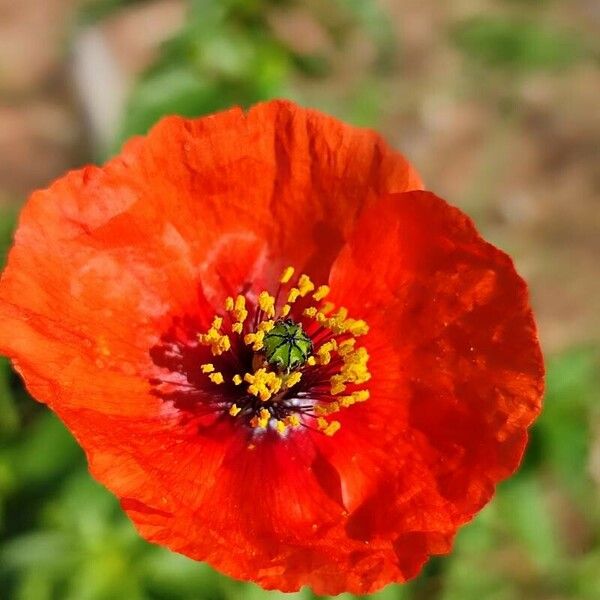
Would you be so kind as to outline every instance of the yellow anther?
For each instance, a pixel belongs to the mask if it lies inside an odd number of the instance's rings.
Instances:
[[[297,285],[301,296],[303,297],[315,289],[315,285],[311,280],[306,274],[302,274],[298,280]]]
[[[333,436],[341,427],[341,425],[339,421],[332,421],[325,429],[324,431],[325,435],[329,436]]]
[[[329,302],[325,302],[321,308],[321,312],[325,314],[326,315],[330,313],[335,307],[334,303],[327,301]]]
[[[368,381],[371,377],[367,367],[369,356],[365,348],[361,347],[354,351],[343,355],[344,364],[340,373],[341,381],[346,382],[350,382],[359,384]]]
[[[275,315],[274,301],[275,301],[274,297],[269,294],[265,291],[264,291],[259,294],[258,298],[258,302],[260,309],[264,312],[270,317]]]
[[[330,290],[329,286],[325,285],[322,285],[318,287],[316,292],[312,296],[314,300],[319,301],[323,299],[329,294]]]
[[[243,323],[239,322],[237,322],[233,324],[231,328],[233,333],[241,334],[243,330]]]
[[[370,396],[370,394],[369,390],[360,390],[352,393],[353,399],[354,397],[355,402],[363,402],[368,400]]]
[[[199,334],[198,339],[201,343],[207,345],[211,345],[217,342],[220,336],[219,332],[214,329],[215,328],[210,328],[206,334]]]
[[[261,423],[260,424],[261,427],[266,427],[271,417],[269,411],[265,409],[261,409],[259,414],[260,416]]]
[[[359,347],[344,360],[350,362],[362,363],[366,363],[369,359],[369,355],[365,347]]]
[[[287,317],[289,314],[291,310],[291,308],[290,304],[286,304],[282,307],[281,312],[281,316],[283,317]]]
[[[234,299],[230,296],[226,298],[225,303],[225,310],[230,311],[232,311],[234,308]]]
[[[259,368],[254,374],[246,373],[244,376],[244,380],[251,385],[248,386],[248,392],[264,401],[269,400],[273,395],[280,391],[282,384],[282,379],[273,372],[269,372],[264,368]]]
[[[352,395],[348,395],[346,396],[339,396],[338,399],[340,406],[344,408],[347,408],[353,405],[356,401]]]
[[[328,365],[331,361],[331,354],[329,353],[320,353],[318,356],[319,364],[322,365]]]
[[[364,321],[360,321],[353,319],[347,319],[348,312],[346,308],[341,307],[336,314],[328,319],[326,325],[334,334],[338,335],[349,331],[355,335],[360,335],[369,330]]]
[[[338,353],[343,357],[349,354],[354,351],[354,347],[357,339],[350,338],[340,343],[338,349]]]
[[[280,278],[280,283],[284,284],[289,282],[294,273],[295,269],[293,267],[289,266],[284,269],[284,270]]]
[[[212,328],[217,329],[215,330],[220,330],[223,322],[223,318],[218,316],[215,316],[212,323]]]
[[[348,312],[346,308],[342,307],[338,310],[336,314],[331,317],[327,318],[324,315],[330,310],[325,310],[325,308],[329,309],[331,307],[327,306],[322,309],[321,314],[317,314],[317,321],[331,330],[336,336],[348,331],[352,326],[361,331],[366,324],[352,319],[346,320],[347,318]]]
[[[289,415],[284,418],[284,422],[290,427],[296,427],[300,426],[301,422],[300,416],[296,414],[293,414]]]
[[[286,388],[290,389],[291,388],[299,382],[303,374],[299,371],[297,371],[292,373],[285,379],[285,384]]]
[[[234,309],[237,310],[244,310],[246,306],[246,301],[245,296],[241,295],[238,295],[235,300]]]
[[[366,335],[369,330],[367,323],[363,320],[358,320],[350,319],[345,322],[347,329],[352,335],[359,336]]]
[[[254,385],[248,386],[248,391],[259,398],[261,401],[265,402],[270,399],[272,395],[270,391],[265,387],[261,387]]]
[[[341,375],[335,375],[330,378],[331,388],[330,390],[332,395],[337,395],[345,391],[346,387],[344,384],[345,378]]]
[[[240,413],[242,409],[240,408],[235,404],[234,404],[230,407],[229,412],[229,414],[232,416],[236,416]]]
[[[315,319],[319,324],[323,325],[327,325],[328,320],[325,314],[321,311],[320,311],[315,314]]]
[[[366,401],[369,397],[369,390],[360,390],[352,393],[351,395],[338,397],[338,400],[341,406],[346,408],[353,405],[353,404]]]
[[[318,360],[320,365],[326,365],[330,363],[331,361],[331,353],[327,352],[319,351],[318,354]]]
[[[237,322],[242,323],[245,321],[248,315],[248,311],[246,309],[246,300],[244,296],[238,295],[235,300],[234,305],[232,312],[234,317]]]
[[[324,352],[330,352],[336,349],[337,345],[335,344],[334,340],[330,340],[322,345],[317,352],[319,353]]]
[[[232,380],[235,385],[240,385],[242,382],[243,381],[241,376],[238,374],[237,374],[233,376]]]
[[[338,412],[340,408],[340,404],[337,402],[331,402],[327,404],[322,404],[315,406],[315,414],[318,416],[326,416],[333,413]]]
[[[322,345],[316,352],[318,358],[319,364],[324,365],[328,365],[331,361],[331,352],[335,350],[337,347],[335,340],[330,340]]]
[[[261,401],[266,402],[270,399],[272,395],[269,390],[265,387],[259,389],[259,386],[254,385],[248,387],[249,391],[252,390],[253,395],[256,395]]]
[[[327,435],[330,436],[334,435],[340,428],[341,424],[337,421],[328,422],[325,418],[321,417],[317,419],[317,425],[320,430]]]
[[[244,336],[244,341],[246,345],[252,345],[252,349],[255,351],[258,351],[262,349],[264,345],[263,343],[265,332],[260,330],[253,333],[249,333]]]
[[[251,420],[250,423],[252,427],[266,429],[270,420],[271,416],[268,410],[264,409],[260,409],[259,415],[255,415]]]
[[[366,401],[369,397],[369,390],[360,390],[354,392],[350,395],[338,397],[338,401],[341,406],[345,408],[353,405],[353,404]]]
[[[272,376],[267,383],[269,390],[273,395],[279,392],[283,384],[283,380],[272,372]]]
[[[337,319],[344,320],[348,317],[348,309],[344,307],[340,307],[338,311],[335,316]]]
[[[213,355],[219,355],[229,350],[231,346],[229,338],[227,335],[222,335],[215,327],[211,327],[206,334],[201,334],[197,337],[201,343],[210,347]]]
[[[275,427],[278,433],[281,434],[285,433],[287,426],[284,421],[278,420],[277,420],[275,424]]]
[[[209,374],[209,378],[213,383],[218,384],[218,385],[223,383],[224,382],[224,378],[221,372],[216,372]]]
[[[317,313],[318,312],[316,307],[312,306],[314,307],[309,307],[305,309],[304,308],[303,314],[306,316],[311,317],[315,317],[315,316]]]
[[[274,321],[272,320],[268,320],[266,321],[262,321],[258,326],[258,330],[261,331],[265,332],[265,333],[273,329],[274,325]]]
[[[288,294],[287,302],[290,304],[294,303],[300,295],[300,291],[298,288],[294,287],[292,288],[291,288]]]
[[[211,373],[215,370],[214,365],[210,363],[206,363],[201,365],[201,369],[202,373]]]
[[[316,365],[316,361],[315,357],[311,355],[312,356],[309,356],[306,362],[308,366],[314,366]]]
[[[218,345],[219,350],[218,354],[225,352],[230,350],[231,346],[229,337],[226,335],[222,335],[219,340]]]

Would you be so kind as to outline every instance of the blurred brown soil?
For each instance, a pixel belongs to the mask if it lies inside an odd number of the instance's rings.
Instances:
[[[0,0],[0,203],[16,202],[35,187],[43,185],[77,161],[75,155],[79,140],[80,127],[70,105],[68,92],[65,85],[65,66],[63,60],[63,45],[65,33],[75,5],[75,0]]]
[[[89,126],[74,83],[71,49],[76,34],[75,19],[86,0],[0,0],[0,204],[19,203],[34,189],[44,186],[70,168],[77,167],[92,159]],[[103,21],[98,29],[126,82],[131,84],[135,76],[148,66],[157,54],[160,44],[179,28],[184,18],[183,0],[157,0],[152,2],[127,8]]]
[[[447,44],[447,31],[456,21],[507,5],[503,2],[465,0],[449,3],[415,0],[380,0],[380,4],[394,15],[393,22],[404,58],[396,80],[391,79],[384,112],[388,115],[381,127],[385,135],[406,152],[421,171],[429,188],[472,215],[484,236],[513,255],[519,270],[529,283],[543,345],[547,353],[557,352],[571,345],[600,339],[600,116],[600,69],[590,59],[570,69],[550,74],[533,74],[516,81],[510,78],[481,80],[469,72],[461,56]],[[544,20],[597,38],[600,28],[600,10],[590,2],[545,3]]]

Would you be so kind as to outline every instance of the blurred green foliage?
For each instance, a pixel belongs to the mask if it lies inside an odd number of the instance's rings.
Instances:
[[[188,18],[181,32],[165,44],[161,57],[137,84],[130,99],[115,148],[132,135],[144,132],[162,116],[168,114],[195,116],[209,113],[235,105],[247,107],[261,100],[277,97],[295,97],[292,78],[323,78],[331,71],[330,58],[322,51],[304,52],[292,48],[275,34],[270,17],[274,11],[281,12],[299,5],[293,0],[189,0]],[[336,45],[343,46],[346,35],[358,22],[378,47],[377,67],[385,69],[392,58],[391,30],[382,13],[370,3],[338,0],[330,3],[325,11],[319,10],[317,3],[312,15],[325,30]]]
[[[282,92],[295,56],[271,35],[261,6],[268,3],[255,1],[246,3],[235,0],[220,2],[194,1],[191,5],[184,29],[166,45],[161,58],[139,83],[132,94],[123,124],[120,142],[135,133],[144,132],[164,114],[177,114],[192,116],[208,113],[233,104],[249,105],[259,100]]]
[[[462,22],[454,30],[453,37],[457,47],[467,55],[469,59],[486,67],[507,69],[513,74],[520,71],[545,70],[553,70],[568,67],[584,55],[584,48],[580,36],[573,32],[568,32],[557,29],[530,19],[500,16],[485,16],[481,15]]]
[[[82,451],[55,416],[30,398],[5,359],[0,367],[0,599],[22,600],[161,600],[314,599],[309,589],[288,596],[222,577],[207,566],[142,541],[111,495],[88,476]],[[600,358],[596,349],[582,347],[549,360],[545,411],[534,428],[530,448],[520,473],[500,486],[496,499],[458,536],[452,556],[433,559],[419,578],[405,586],[392,586],[370,597],[382,600],[508,600],[546,598],[600,599],[600,510],[597,500],[600,465],[593,474],[589,458],[600,451],[591,447],[593,428],[599,429],[598,378]],[[160,58],[133,90],[118,143],[133,133],[143,132],[164,114],[199,115],[236,104],[244,106],[274,96],[294,96],[290,83],[294,77],[317,78],[326,76],[331,66],[327,56],[299,54],[274,35],[267,14],[270,9],[294,6],[292,0],[190,0],[190,13],[183,30],[165,46]],[[582,43],[575,36],[529,21],[488,15],[459,24],[451,37],[470,62],[512,73],[566,67],[584,54]],[[334,39],[342,40],[348,27],[358,22],[374,39],[388,31],[385,16],[370,2],[338,2],[323,23]],[[379,105],[376,87],[366,85],[348,108],[355,122],[373,122]],[[132,1],[101,0],[87,3],[83,22],[97,20]],[[14,225],[14,213],[0,213],[0,260],[4,260]],[[388,41],[383,41],[377,64],[383,69],[393,57]]]
[[[80,20],[83,25],[87,25],[95,23],[108,16],[112,13],[127,6],[137,4],[141,4],[147,0],[83,0],[84,4],[80,14]]]

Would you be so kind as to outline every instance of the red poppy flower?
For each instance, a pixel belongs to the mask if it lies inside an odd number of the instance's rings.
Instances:
[[[507,256],[481,239],[469,218],[421,187],[419,177],[403,157],[391,150],[380,137],[286,102],[269,102],[244,113],[239,108],[202,119],[167,118],[102,168],[86,167],[33,194],[25,206],[0,287],[0,349],[11,357],[32,395],[55,410],[86,451],[92,474],[114,492],[143,537],[211,565],[232,576],[287,591],[309,584],[317,593],[366,592],[416,576],[429,555],[449,552],[455,532],[491,498],[495,484],[516,470],[526,443],[527,429],[540,410],[543,366],[525,286]]]

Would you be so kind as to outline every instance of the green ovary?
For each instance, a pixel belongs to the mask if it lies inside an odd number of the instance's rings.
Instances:
[[[305,364],[312,351],[312,343],[310,339],[303,330],[301,324],[296,324],[292,319],[278,320],[274,327],[264,336],[264,349],[267,361],[272,365],[288,372],[297,368]]]

